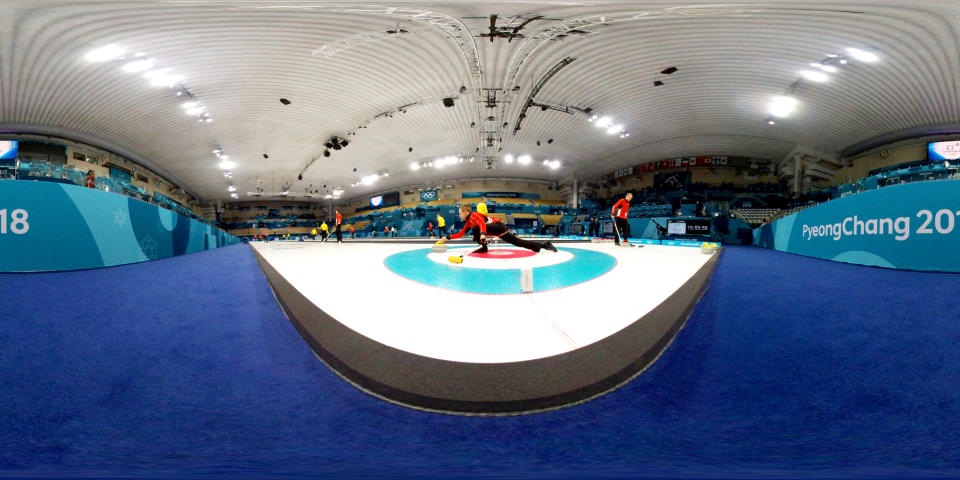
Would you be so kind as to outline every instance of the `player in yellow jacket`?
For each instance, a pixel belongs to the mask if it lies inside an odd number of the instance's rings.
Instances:
[[[486,202],[487,201],[486,197],[481,197],[480,201],[477,205],[476,209],[477,213],[479,213],[486,216],[488,214]]]
[[[437,214],[438,228],[438,234],[441,238],[442,237],[448,234],[447,229],[446,231],[445,219],[439,214]]]
[[[320,227],[322,237],[325,241],[329,233],[328,226],[324,220]]]

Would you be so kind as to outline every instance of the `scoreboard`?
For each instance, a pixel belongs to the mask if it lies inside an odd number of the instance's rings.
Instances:
[[[667,234],[679,236],[711,236],[711,219],[667,219]]]

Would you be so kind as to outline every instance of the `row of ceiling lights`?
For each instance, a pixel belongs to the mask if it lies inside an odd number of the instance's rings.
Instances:
[[[414,162],[410,164],[410,169],[414,171],[424,168],[431,167],[440,169],[447,165],[452,165],[465,162],[471,163],[475,161],[475,157],[466,158],[453,156],[449,156],[426,162]],[[532,157],[529,155],[522,155],[516,158],[511,154],[506,154],[503,159],[504,163],[511,164],[516,160],[518,164],[525,165],[532,163]],[[558,160],[548,160],[544,159],[542,164],[553,169],[559,169],[562,163]]]
[[[363,177],[359,180],[351,185],[353,187],[357,187],[362,185],[367,186],[371,185],[379,180],[379,179],[388,177],[390,175],[385,172],[384,173],[368,175]]]
[[[236,166],[235,162],[231,161],[229,155],[224,154],[223,149],[219,147],[212,151],[219,161],[218,166],[221,170],[224,170],[223,174],[229,183],[227,189],[233,199],[238,199],[238,194],[236,193],[237,187],[233,184],[232,177],[232,169]]]
[[[472,157],[466,158],[454,156],[446,156],[448,157],[437,158],[436,160],[428,162],[414,162],[410,164],[410,169],[415,171],[421,168],[434,167],[432,168],[440,169],[447,165],[452,165],[466,161],[470,163],[474,162],[476,158]]]
[[[554,170],[559,169],[562,165],[559,159],[543,159],[542,164]],[[516,157],[516,162],[521,165],[528,165],[532,163],[532,159],[530,155],[523,155]],[[515,161],[513,154],[506,154],[503,159],[504,163],[511,164]]]
[[[810,64],[811,69],[804,70],[800,72],[802,78],[806,80],[820,83],[830,81],[830,75],[839,71],[838,65],[846,65],[851,59],[867,63],[877,62],[880,58],[874,53],[869,51],[851,47],[846,49],[847,55],[843,56],[835,54],[827,55],[826,59]],[[768,112],[772,117],[781,118],[787,117],[795,110],[799,103],[797,99],[789,94],[796,87],[797,81],[788,90],[788,94],[773,97],[768,107]],[[774,125],[777,121],[769,117],[765,121],[770,125]]]
[[[120,68],[125,73],[140,73],[153,86],[161,87],[176,88],[178,97],[186,97],[188,101],[184,102],[181,106],[189,116],[197,116],[200,123],[209,123],[213,121],[209,114],[191,92],[183,84],[183,76],[171,72],[171,68],[156,66],[156,59],[147,57],[145,53],[141,52],[132,53],[132,57],[128,57],[126,49],[114,44],[109,44],[89,51],[84,57],[87,61],[95,63],[118,60],[127,62]]]
[[[588,119],[588,123],[592,123],[596,127],[604,129],[608,135],[619,135],[621,139],[630,136],[630,133],[625,132],[623,124],[616,124],[612,118],[608,116],[593,115]]]

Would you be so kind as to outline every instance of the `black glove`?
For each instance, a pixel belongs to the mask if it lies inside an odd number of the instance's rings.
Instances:
[[[485,234],[481,234],[480,237],[480,242],[481,244],[485,244],[486,242],[486,236]]]
[[[443,237],[445,241],[447,241],[451,240],[451,239],[450,235],[447,235]]]

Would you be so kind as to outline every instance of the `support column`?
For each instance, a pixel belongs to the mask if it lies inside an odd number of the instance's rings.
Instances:
[[[802,170],[802,154],[798,154],[793,157],[794,162],[793,169],[793,193],[798,196],[800,195],[800,190]]]

